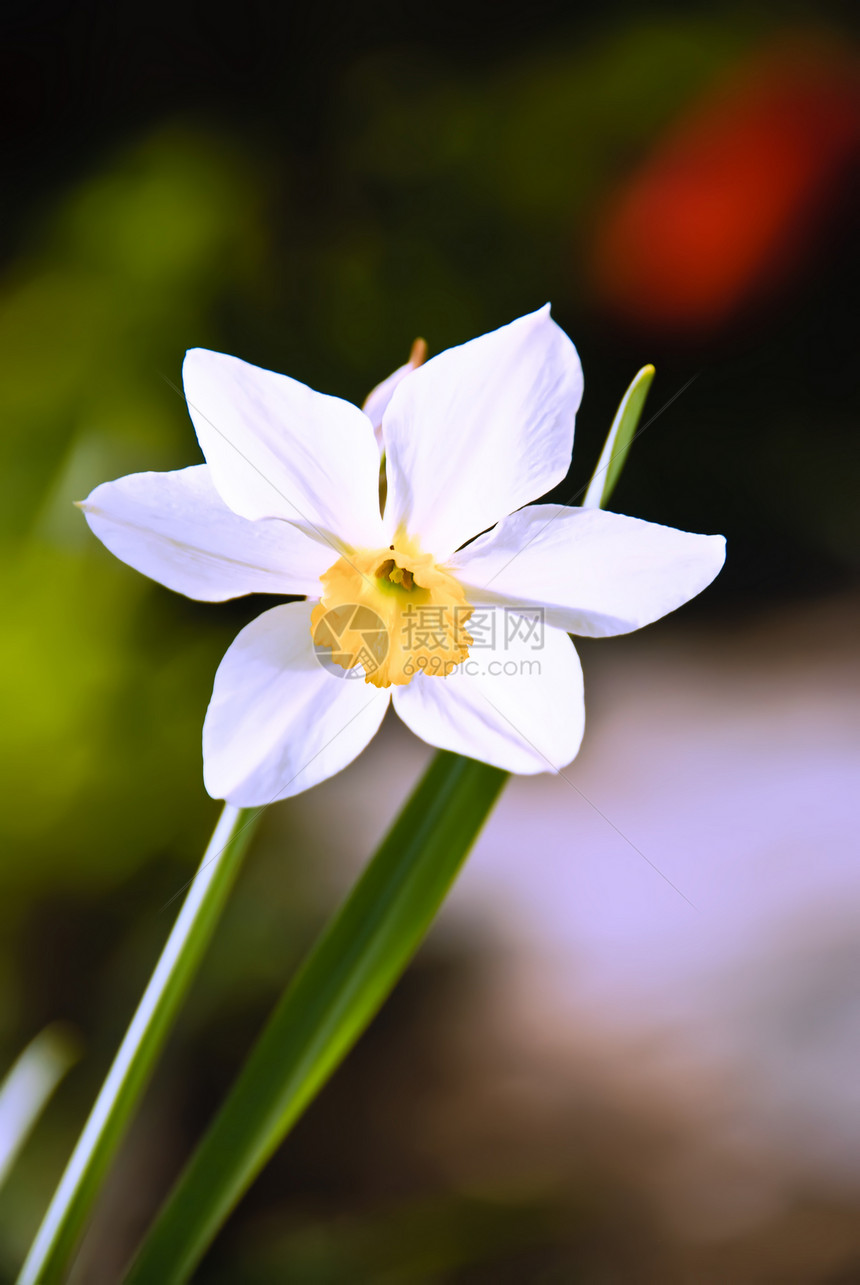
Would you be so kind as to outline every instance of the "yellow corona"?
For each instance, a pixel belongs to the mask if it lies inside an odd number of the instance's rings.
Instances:
[[[332,660],[346,671],[362,665],[366,681],[377,687],[408,684],[417,673],[444,677],[467,658],[472,640],[465,627],[473,611],[459,582],[407,537],[399,537],[386,549],[356,550],[341,558],[321,576],[323,596],[311,614],[311,630],[315,646],[331,648]]]

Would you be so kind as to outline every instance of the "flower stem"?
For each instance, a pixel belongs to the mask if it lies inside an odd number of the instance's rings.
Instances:
[[[174,1285],[187,1280],[226,1218],[291,1127],[348,1052],[394,986],[425,935],[508,776],[497,768],[446,752],[439,752],[365,871],[284,994],[227,1099],[162,1210],[126,1280],[127,1285]]]
[[[18,1285],[48,1285],[62,1280],[86,1225],[106,1173],[147,1084],[156,1061],[216,925],[262,809],[238,809],[226,804],[165,946],[64,1173],[18,1279]]]

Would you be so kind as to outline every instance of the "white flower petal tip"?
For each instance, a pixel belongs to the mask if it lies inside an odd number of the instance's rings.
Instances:
[[[172,472],[134,474],[99,485],[80,506],[93,533],[119,559],[172,590],[198,600],[220,601],[255,592],[289,595],[319,592],[319,577],[332,560],[332,549],[284,522],[270,519],[251,523],[229,509],[213,486],[208,467],[200,465]]]
[[[441,559],[506,515],[544,494],[563,479],[570,465],[575,419],[583,391],[582,367],[572,342],[551,317],[548,305],[497,330],[432,357],[397,386],[382,420],[389,488],[384,521],[389,534],[403,528],[420,534],[424,546]]]
[[[183,380],[189,412],[216,488],[228,506],[241,516],[253,520],[274,516],[297,524],[321,539],[357,546],[381,544],[382,534],[378,497],[379,456],[369,419],[359,408],[341,399],[315,391],[288,376],[259,368],[232,356],[194,348],[187,353],[183,367]]]
[[[427,344],[422,338],[418,338],[413,342],[408,361],[397,369],[386,379],[374,387],[366,398],[362,408],[365,414],[371,420],[380,454],[384,449],[382,430],[382,423],[385,412],[397,387],[406,376],[410,374],[427,360]]]
[[[261,806],[296,795],[342,770],[359,755],[378,730],[389,703],[389,693],[346,675],[339,679],[321,665],[314,652],[310,622],[312,603],[294,603],[269,609],[242,630],[224,656],[215,678],[214,688],[203,731],[204,782],[210,795],[238,806]]]
[[[536,504],[517,512],[450,559],[448,567],[462,584],[470,602],[524,607],[544,612],[547,625],[585,636],[611,636],[636,630],[677,609],[705,589],[721,570],[725,559],[725,537],[692,533],[601,510]]]
[[[432,745],[475,758],[511,772],[524,775],[559,771],[575,758],[583,739],[585,720],[582,671],[575,648],[567,635],[556,629],[542,629],[538,646],[532,638],[505,638],[508,620],[502,611],[493,614],[493,644],[473,651],[468,660],[446,677],[420,675],[407,686],[394,689],[393,700],[396,712],[415,734]]]

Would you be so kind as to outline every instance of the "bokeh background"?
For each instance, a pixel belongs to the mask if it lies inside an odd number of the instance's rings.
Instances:
[[[0,151],[5,197],[0,215],[0,537],[3,614],[0,658],[0,1071],[45,1024],[58,1021],[79,1055],[0,1192],[0,1278],[12,1280],[159,950],[218,811],[200,783],[199,731],[219,655],[264,599],[207,607],[170,594],[109,558],[72,505],[100,481],[131,471],[179,467],[199,459],[177,384],[186,347],[214,346],[359,402],[422,334],[436,352],[550,301],[582,355],[587,383],[571,473],[554,498],[570,500],[589,476],[620,395],[640,365],[657,365],[646,428],[612,502],[619,511],[728,537],[728,566],[703,599],[638,635],[583,646],[590,730],[568,778],[513,782],[430,939],[384,1011],[244,1201],[197,1275],[202,1285],[788,1283],[860,1281],[860,873],[857,848],[858,689],[858,155],[860,148],[857,9],[846,3],[739,4],[393,3],[104,4],[38,0],[0,14]],[[366,754],[337,780],[271,810],[83,1248],[75,1280],[114,1283],[148,1219],[220,1099],[282,986],[423,767],[427,749],[389,722]]]

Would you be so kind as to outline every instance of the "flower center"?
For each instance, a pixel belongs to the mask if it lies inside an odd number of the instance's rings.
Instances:
[[[321,577],[323,596],[310,617],[315,648],[327,666],[330,661],[348,671],[362,665],[366,681],[376,686],[405,685],[419,672],[444,677],[466,658],[473,640],[464,627],[473,612],[457,579],[434,563],[432,555],[419,553],[417,543],[403,536],[385,550],[356,550],[348,557],[341,557]]]

